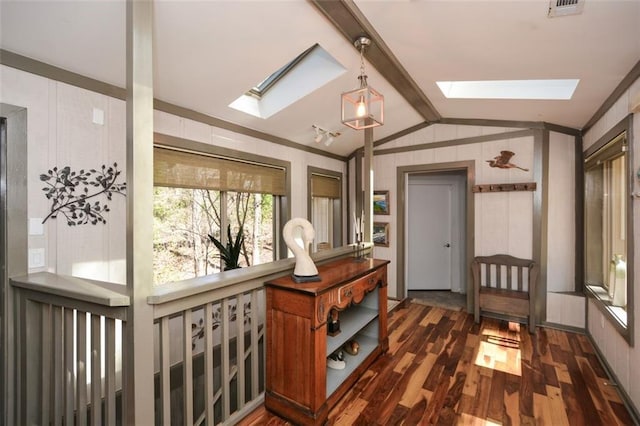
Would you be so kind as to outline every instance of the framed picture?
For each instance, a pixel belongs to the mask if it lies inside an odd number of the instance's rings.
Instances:
[[[376,215],[389,215],[389,191],[374,191],[373,200],[373,213]]]
[[[374,222],[373,227],[373,239],[374,245],[388,247],[389,245],[389,223],[379,222]]]

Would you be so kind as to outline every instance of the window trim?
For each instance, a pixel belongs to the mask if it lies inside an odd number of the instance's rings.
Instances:
[[[268,91],[291,71],[320,44],[316,43],[310,47],[292,60],[280,68],[250,89],[245,94],[245,95],[254,97],[260,99],[267,94]]]
[[[291,217],[291,162],[213,145],[156,132],[154,132],[154,146],[195,152],[232,159],[275,167],[283,168],[285,171],[285,194],[274,198],[277,200],[274,209],[274,230],[273,235],[277,237],[274,243],[274,248],[275,260],[288,258],[287,247],[283,240],[282,231],[283,226]]]
[[[633,236],[634,204],[632,197],[635,179],[635,175],[633,163],[633,113],[629,115],[619,122],[583,153],[584,165],[585,165],[583,173],[586,182],[587,163],[591,163],[600,155],[611,157],[610,149],[599,151],[626,131],[626,141],[625,164],[627,176],[625,197],[628,201],[626,206],[627,276],[627,323],[625,327],[613,312],[609,302],[600,298],[598,294],[589,288],[586,281],[586,254],[587,246],[583,248],[585,282],[583,282],[583,292],[590,297],[603,315],[628,343],[632,348],[634,344],[634,308],[634,240]],[[586,240],[587,224],[585,219],[583,234]],[[583,208],[583,215],[586,215],[586,193]]]
[[[334,226],[333,229],[333,248],[344,246],[343,231],[343,210],[345,205],[344,196],[344,182],[343,173],[326,169],[309,166],[307,168],[307,218],[311,223],[312,203],[312,190],[311,185],[312,179],[312,175],[322,175],[341,180],[340,181],[341,193],[339,198],[334,198],[333,219]]]

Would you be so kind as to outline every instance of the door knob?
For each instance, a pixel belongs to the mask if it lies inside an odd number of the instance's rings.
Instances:
[[[445,243],[444,247],[449,248],[450,246],[450,244],[449,243]]]

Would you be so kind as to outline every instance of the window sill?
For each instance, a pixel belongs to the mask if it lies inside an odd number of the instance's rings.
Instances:
[[[147,303],[155,306],[178,301],[185,298],[199,295],[211,291],[220,291],[225,288],[240,284],[244,284],[249,288],[262,286],[264,281],[293,270],[295,266],[295,258],[288,258],[271,262],[194,278],[154,286],[153,293],[147,299]],[[351,244],[328,250],[312,253],[311,257],[316,264],[321,264],[337,258],[355,255],[355,245]],[[371,254],[373,245],[368,241],[365,245],[365,254]]]
[[[627,328],[628,318],[627,311],[621,307],[612,305],[611,300],[606,289],[602,286],[585,284],[585,292],[590,298],[594,299],[595,303],[603,314],[626,340],[631,344],[631,334],[628,327]]]

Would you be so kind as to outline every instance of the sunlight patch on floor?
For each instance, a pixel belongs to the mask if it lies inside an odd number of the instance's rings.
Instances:
[[[482,419],[472,415],[464,413],[460,413],[460,420],[459,425],[472,426],[497,426],[501,425],[501,423],[490,421],[492,420]]]
[[[521,354],[519,336],[515,331],[519,329],[519,325],[512,326],[510,322],[509,332],[506,333],[497,329],[486,328],[482,330],[481,338],[475,362],[475,365],[516,375],[521,377]]]

